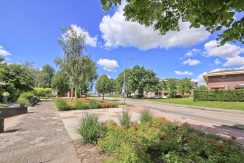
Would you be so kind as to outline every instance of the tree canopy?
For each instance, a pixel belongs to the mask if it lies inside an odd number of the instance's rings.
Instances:
[[[203,25],[206,29],[206,30],[212,33],[216,31],[219,31],[218,39],[221,40],[221,45],[229,41],[239,41],[244,43],[244,19],[243,15],[239,20],[235,15],[244,11],[244,5],[243,0],[126,0],[124,9],[125,15],[127,20],[135,21],[147,26],[154,26],[154,30],[159,30],[161,34],[165,34],[169,31],[176,31],[180,30],[179,25],[180,21],[186,22],[190,22],[192,27],[198,28]],[[100,0],[103,6],[103,10],[107,11],[113,6],[119,5],[123,2],[120,0]]]
[[[27,65],[17,64],[0,64],[0,81],[4,83],[5,84],[1,86],[2,91],[4,91],[9,92],[11,97],[10,98],[11,100],[15,100],[19,95],[20,93],[32,90],[34,88],[35,80],[35,76],[33,68]]]
[[[50,65],[46,64],[46,66],[45,64],[39,72],[38,72],[37,76],[36,85],[37,87],[46,88],[51,88],[52,86],[52,82],[51,84],[52,78],[55,72],[54,67],[53,69]]]
[[[185,95],[185,93],[191,94],[191,90],[193,89],[193,85],[190,78],[183,78],[183,79],[179,81],[178,86],[178,90],[181,95]]]
[[[60,67],[67,75],[69,78],[69,85],[71,89],[72,93],[74,88],[75,91],[75,97],[80,89],[84,93],[92,83],[92,82],[96,77],[96,65],[93,61],[90,56],[84,54],[85,46],[85,40],[86,38],[84,33],[80,33],[75,30],[72,26],[69,27],[63,30],[62,36],[59,40],[59,43],[62,48],[64,52],[64,56],[63,58],[59,58],[55,61]]]
[[[69,80],[67,76],[64,71],[60,70],[62,71],[55,72],[57,73],[53,76],[52,80],[52,84],[53,86],[56,90],[57,91],[62,94],[67,92],[69,89]]]
[[[96,81],[96,89],[98,93],[102,94],[104,100],[104,95],[105,93],[109,93],[111,91],[112,83],[111,79],[109,79],[107,75],[101,75]]]
[[[143,67],[136,65],[131,69],[127,69],[119,75],[117,80],[121,87],[123,86],[123,77],[125,72],[126,80],[126,90],[128,93],[131,92],[137,92],[140,97],[143,97],[144,90],[146,92],[152,91],[156,91],[159,83],[159,79],[156,77],[156,73],[150,70],[148,70]]]

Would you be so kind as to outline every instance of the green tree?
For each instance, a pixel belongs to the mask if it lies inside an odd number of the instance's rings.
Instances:
[[[167,89],[166,82],[162,80],[161,82],[160,80],[157,86],[155,91],[157,92],[155,93],[160,93],[163,91],[161,90],[166,90]]]
[[[202,85],[200,86],[195,90],[200,91],[207,91],[208,89],[209,88],[204,85]]]
[[[178,90],[181,95],[185,95],[186,93],[191,94],[191,90],[193,89],[193,86],[190,78],[185,78],[181,80],[178,82]]]
[[[171,97],[175,97],[177,88],[177,80],[173,78],[168,78],[170,79],[166,79],[166,83],[167,89],[169,92]]]
[[[37,76],[37,82],[36,86],[40,88],[50,88],[51,87],[50,78],[49,74],[48,73],[40,72],[39,72]]]
[[[52,81],[53,88],[55,88],[57,92],[62,94],[68,92],[69,88],[69,80],[67,76],[64,71],[60,70],[62,71],[59,71],[53,76]]]
[[[216,31],[219,31],[218,39],[221,39],[221,45],[229,41],[239,41],[244,43],[244,37],[243,33],[244,29],[244,18],[242,13],[244,10],[244,4],[242,0],[177,0],[127,0],[124,9],[125,15],[127,20],[135,21],[147,26],[153,25],[155,30],[159,30],[163,35],[169,31],[176,31],[180,30],[179,25],[180,21],[186,22],[190,22],[192,27],[198,28],[203,25],[208,31],[212,33]],[[121,4],[122,0],[100,0],[103,6],[103,10],[106,11],[110,9],[113,5],[117,5]],[[235,13],[239,13],[241,16],[240,20],[234,17]]]
[[[55,72],[54,68],[53,68],[49,65],[47,64],[43,66],[41,70],[37,73],[36,78],[36,87],[43,88],[50,88],[52,87],[51,80],[52,82],[52,78]]]
[[[92,61],[91,57],[84,55],[85,44],[85,40],[86,38],[84,33],[80,33],[75,30],[72,26],[69,27],[63,30],[63,32],[62,36],[59,40],[59,44],[60,44],[64,52],[64,57],[62,58],[57,58],[56,62],[64,72],[68,75],[69,79],[69,85],[72,93],[71,93],[73,96],[73,90],[75,90],[75,94],[76,98],[79,90],[81,90],[86,91],[92,82],[96,77],[96,66],[94,62]]]
[[[35,80],[35,76],[33,73],[34,71],[32,67],[26,65],[20,64],[0,64],[0,81],[4,83],[6,83],[2,86],[1,86],[3,90],[10,93],[10,98],[12,101],[16,99],[21,93],[32,90],[34,86]]]
[[[111,95],[115,92],[116,92],[117,85],[116,80],[115,80],[111,78],[109,81],[110,81],[110,90],[109,91]]]
[[[121,84],[123,83],[122,80],[123,82],[122,78],[124,75],[123,73],[125,73],[126,79],[126,91],[129,92],[137,92],[139,96],[140,97],[138,98],[143,97],[144,92],[155,91],[156,91],[157,87],[159,83],[159,79],[156,77],[156,73],[150,70],[148,70],[143,67],[141,67],[137,65],[138,66],[135,66],[131,69],[127,69],[127,70],[119,75],[117,80],[119,80]]]
[[[104,101],[104,95],[105,93],[109,93],[111,90],[111,81],[108,77],[107,75],[102,75],[99,77],[98,78],[96,82],[96,89],[98,93],[102,94],[103,99]]]
[[[131,69],[126,69],[121,73],[119,74],[116,80],[116,88],[117,92],[121,94],[122,92],[123,87],[124,83],[124,76],[126,80],[126,84],[127,83],[128,77],[131,73]],[[130,87],[129,89],[127,86],[126,91],[127,93],[131,93]]]

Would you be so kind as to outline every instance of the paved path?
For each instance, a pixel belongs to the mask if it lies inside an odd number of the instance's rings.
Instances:
[[[41,102],[37,106],[28,109],[29,113],[22,119],[20,123],[13,127],[8,129],[4,134],[0,134],[0,163],[38,163],[42,162],[65,163],[77,163],[81,161],[77,158],[77,154],[71,141],[57,112],[54,108],[52,102]]]

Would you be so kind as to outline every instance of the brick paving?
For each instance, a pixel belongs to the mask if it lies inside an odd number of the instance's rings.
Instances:
[[[7,129],[4,133],[0,134],[0,163],[39,163],[43,162],[62,163],[77,163],[81,161],[77,158],[77,154],[72,142],[66,131],[62,122],[60,119],[58,114],[52,103],[53,102],[42,102],[35,106],[36,107],[29,108],[28,113],[16,126]]]

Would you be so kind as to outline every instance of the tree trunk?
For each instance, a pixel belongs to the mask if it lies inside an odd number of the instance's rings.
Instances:
[[[73,88],[71,88],[71,99],[73,99]]]
[[[103,101],[104,99],[104,92],[103,94]]]
[[[75,88],[75,98],[77,98],[77,88]]]

